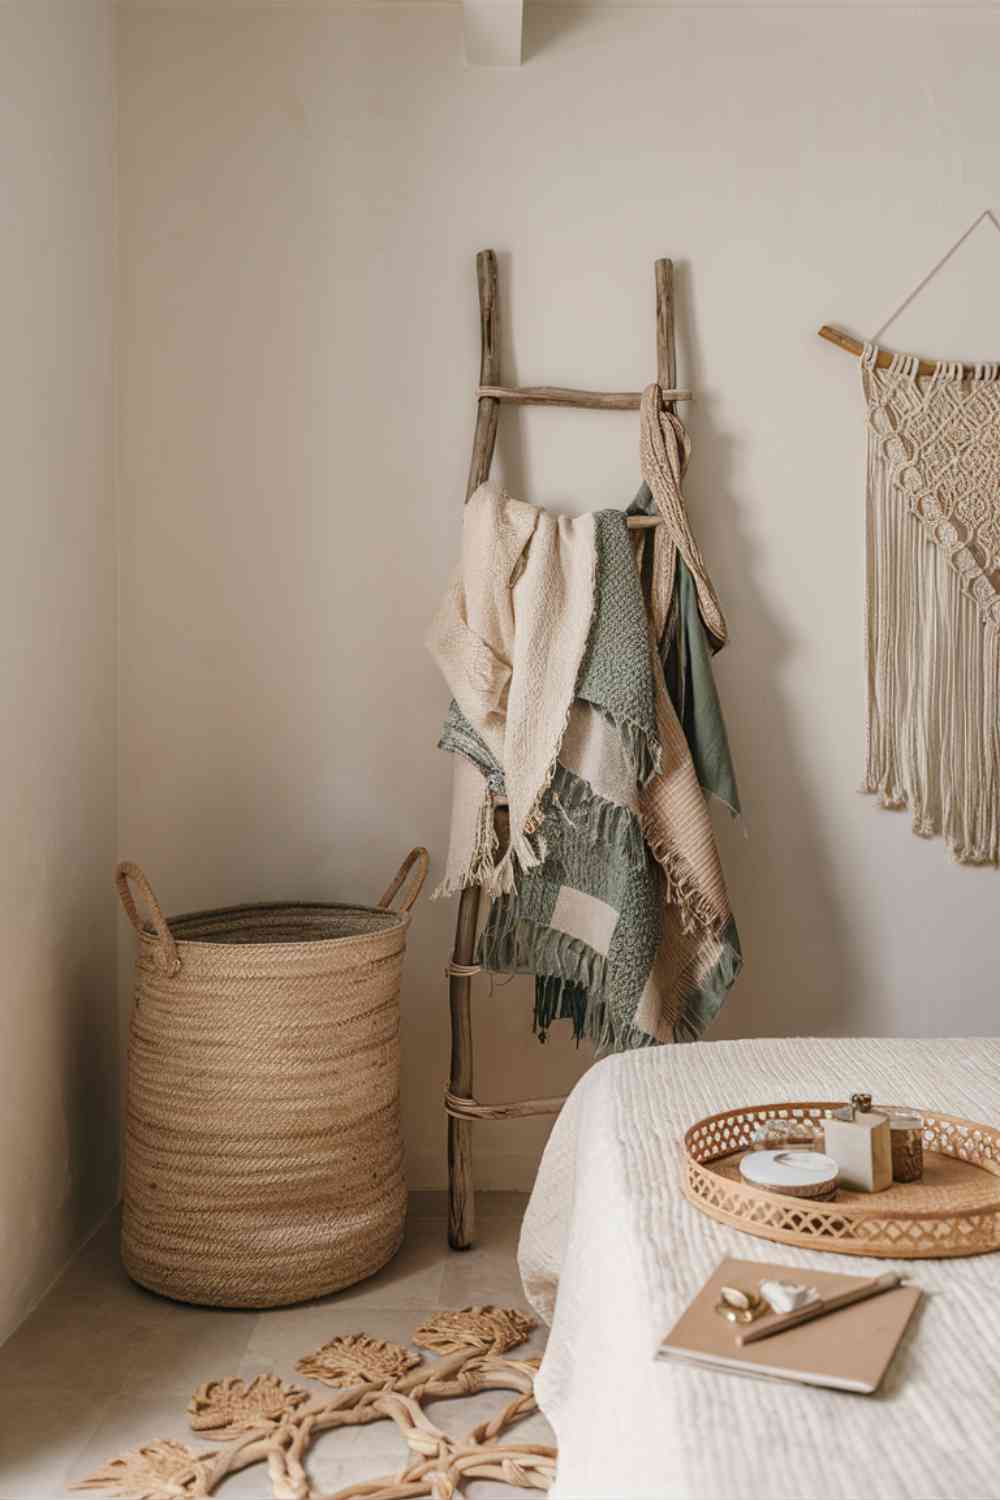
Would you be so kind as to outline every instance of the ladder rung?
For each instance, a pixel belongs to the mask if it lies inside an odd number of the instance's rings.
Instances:
[[[510,387],[491,385],[478,385],[477,396],[515,404],[528,404],[596,409],[638,410],[641,404],[641,392],[598,392],[552,387]],[[690,390],[663,389],[660,394],[665,402],[685,401],[694,399]]]
[[[499,1119],[558,1114],[565,1102],[565,1096],[556,1098],[516,1101],[506,1103],[482,1104],[474,1099],[457,1095],[446,1089],[445,1094],[445,1107],[448,1114],[459,1119]]]

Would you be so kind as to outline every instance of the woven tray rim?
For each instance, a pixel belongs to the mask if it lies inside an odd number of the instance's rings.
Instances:
[[[983,1253],[1000,1248],[1000,1128],[932,1109],[916,1109],[924,1123],[925,1148],[967,1163],[996,1179],[996,1196],[963,1208],[960,1190],[956,1189],[955,1203],[933,1209],[880,1207],[876,1194],[869,1203],[824,1202],[768,1192],[741,1181],[726,1179],[711,1170],[712,1164],[745,1150],[747,1145],[726,1143],[725,1148],[699,1159],[693,1150],[696,1140],[710,1127],[745,1117],[754,1119],[803,1117],[824,1118],[848,1102],[843,1100],[788,1100],[737,1106],[700,1118],[684,1134],[685,1167],[683,1190],[688,1201],[705,1215],[760,1238],[831,1252],[895,1258],[928,1258]],[[788,1230],[751,1219],[753,1211],[778,1212],[782,1209],[806,1211],[811,1219],[829,1225],[839,1220],[853,1226],[908,1223],[916,1225],[993,1219],[993,1228],[975,1248],[962,1248],[962,1242],[936,1241],[925,1249],[901,1248],[899,1240],[875,1236],[844,1243],[816,1230]],[[724,1182],[726,1198],[736,1207],[726,1211],[705,1200],[704,1194],[720,1193],[719,1184]],[[965,1141],[970,1134],[980,1143],[967,1151],[943,1149],[954,1141]],[[983,1160],[981,1146],[988,1147],[989,1156]]]

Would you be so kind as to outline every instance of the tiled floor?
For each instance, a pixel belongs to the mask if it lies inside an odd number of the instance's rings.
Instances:
[[[192,1390],[207,1378],[271,1371],[322,1392],[293,1371],[296,1359],[339,1332],[364,1332],[406,1344],[423,1317],[435,1310],[488,1302],[527,1308],[516,1268],[516,1245],[525,1198],[520,1194],[481,1194],[477,1248],[459,1255],[447,1249],[444,1194],[413,1194],[404,1245],[396,1259],[375,1277],[330,1298],[297,1307],[258,1313],[193,1308],[147,1294],[128,1280],[119,1264],[117,1215],[90,1241],[40,1307],[0,1350],[0,1500],[65,1500],[68,1484],[142,1442],[162,1436],[200,1445],[187,1427],[183,1414]],[[398,1469],[406,1451],[391,1422],[379,1422],[359,1429],[325,1434],[314,1447],[308,1468],[319,1493],[330,1492]],[[428,1405],[430,1418],[449,1433],[466,1430],[504,1405],[505,1392]],[[223,1482],[219,1500],[264,1500],[272,1494],[265,1467],[259,1465]],[[482,1480],[466,1486],[471,1500],[532,1494]],[[545,1419],[536,1414],[516,1429],[535,1442],[554,1442]],[[545,1331],[538,1329],[524,1352],[540,1352]]]

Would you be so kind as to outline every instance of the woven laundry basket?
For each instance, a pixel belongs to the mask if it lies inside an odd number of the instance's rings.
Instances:
[[[336,1291],[374,1273],[392,1257],[402,1240],[406,1204],[399,1111],[399,989],[409,912],[428,873],[428,853],[414,848],[376,908],[326,904],[245,906],[165,918],[142,870],[130,863],[118,866],[118,893],[139,937],[135,994],[130,1024],[122,1255],[127,1272],[139,1284],[172,1298],[202,1304],[257,1308],[288,1304]],[[413,870],[409,893],[397,912],[389,905]],[[150,914],[146,923],[138,915],[130,884],[140,892]]]

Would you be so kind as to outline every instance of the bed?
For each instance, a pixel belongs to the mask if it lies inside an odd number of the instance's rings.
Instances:
[[[551,1330],[536,1386],[539,1403],[556,1432],[560,1456],[553,1496],[565,1500],[1000,1500],[1000,1255],[909,1263],[909,1272],[927,1293],[878,1394],[861,1396],[653,1362],[653,1347],[723,1256],[876,1274],[894,1263],[803,1251],[750,1237],[701,1215],[681,1195],[682,1132],[698,1118],[730,1106],[792,1098],[839,1098],[862,1088],[880,1098],[990,1122],[1000,1121],[1000,1040],[781,1039],[723,1042],[653,1049],[603,1060],[582,1079],[563,1108],[547,1145],[522,1228],[518,1260],[527,1297]]]

